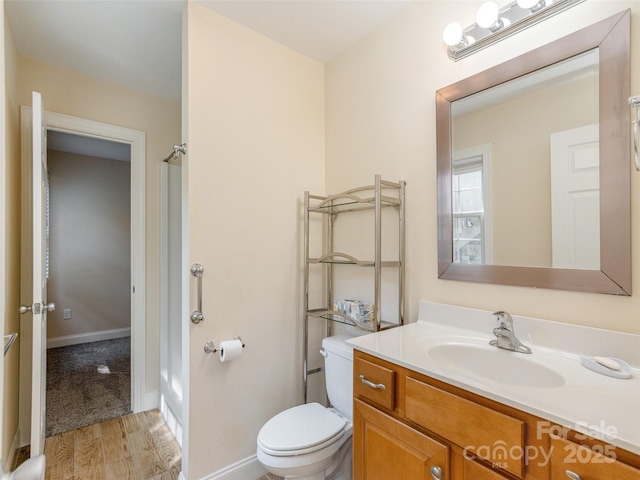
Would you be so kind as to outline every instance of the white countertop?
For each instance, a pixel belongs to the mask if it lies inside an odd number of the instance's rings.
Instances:
[[[491,312],[420,301],[419,320],[415,323],[377,333],[356,337],[348,341],[356,349],[482,396],[513,407],[558,424],[603,440],[611,444],[640,455],[640,336],[517,316],[513,315],[516,336],[533,351],[531,355],[496,349],[505,359],[500,365],[507,370],[512,355],[535,362],[555,371],[565,380],[563,386],[545,387],[533,387],[525,385],[507,385],[480,377],[462,368],[434,358],[428,351],[431,346],[464,342],[482,349],[495,337],[492,332],[497,323]],[[610,356],[625,360],[632,367],[632,377],[628,379],[611,378],[594,372],[581,365],[580,356]]]

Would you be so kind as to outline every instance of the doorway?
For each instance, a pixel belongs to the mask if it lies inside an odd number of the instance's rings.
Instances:
[[[47,247],[48,297],[55,300],[56,310],[47,314],[46,433],[47,437],[125,415],[131,412],[130,336],[131,318],[131,297],[129,289],[131,282],[131,251],[130,145],[52,130],[47,132],[48,195]]]
[[[130,281],[125,284],[130,303],[130,366],[131,377],[130,386],[130,402],[133,413],[145,410],[145,336],[146,331],[145,236],[145,136],[143,132],[50,112],[45,112],[44,117],[48,133],[57,132],[124,144],[129,148],[131,159],[129,166],[130,178]],[[32,405],[32,386],[31,369],[32,346],[30,341],[32,329],[30,315],[24,315],[20,322],[25,331],[21,345],[21,361],[20,400],[22,405]],[[22,107],[23,183],[28,186],[31,181],[30,163],[31,111],[30,107]],[[29,248],[25,248],[21,260],[23,272],[21,283],[21,294],[23,301],[28,302],[32,294],[29,284],[31,280],[29,272],[31,265]],[[31,427],[31,412],[27,409],[22,409],[20,416],[21,445],[34,444],[34,439],[29,437],[29,431],[33,435]],[[23,198],[25,217],[30,217],[29,189],[25,188]],[[83,268],[76,278],[81,281],[95,274],[90,268]],[[23,238],[30,238],[29,227],[32,219],[26,218],[23,222]],[[60,312],[64,318],[65,308],[61,305]],[[55,302],[55,298],[51,295],[51,300]],[[74,312],[72,308],[71,315],[73,319]],[[32,455],[39,453],[32,450]]]

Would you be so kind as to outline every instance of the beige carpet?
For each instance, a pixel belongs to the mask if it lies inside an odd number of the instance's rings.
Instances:
[[[125,415],[131,412],[130,397],[131,380],[130,373],[130,337],[49,349],[47,353],[46,435],[47,437]]]

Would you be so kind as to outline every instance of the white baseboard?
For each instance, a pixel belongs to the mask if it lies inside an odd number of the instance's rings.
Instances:
[[[160,395],[160,411],[169,429],[178,443],[182,449],[183,432],[182,427],[182,422],[180,416],[176,412],[166,400],[165,396]]]
[[[202,478],[201,480],[252,480],[260,478],[268,473],[257,459],[255,454],[227,467]]]
[[[120,329],[113,329],[87,333],[72,335],[51,338],[47,339],[47,348],[54,348],[92,342],[127,337],[131,335],[131,328],[122,328]]]

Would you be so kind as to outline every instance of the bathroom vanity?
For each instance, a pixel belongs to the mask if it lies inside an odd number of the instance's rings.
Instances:
[[[475,480],[529,479],[544,480],[599,480],[603,479],[640,480],[640,370],[638,366],[638,336],[513,316],[518,336],[533,349],[532,355],[505,351],[488,345],[495,321],[490,312],[421,302],[419,322],[395,329],[352,339],[354,349],[354,480],[394,479]],[[612,348],[632,366],[632,379],[617,379],[595,373],[579,364],[582,355],[603,355],[602,345]],[[559,334],[562,339],[563,351],[556,350],[554,340]]]

